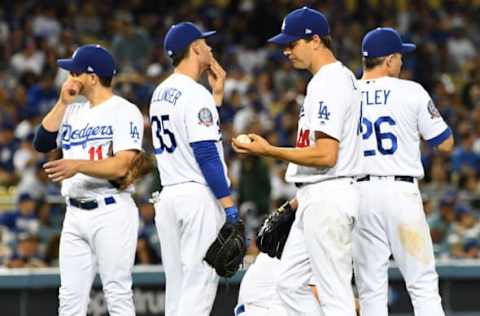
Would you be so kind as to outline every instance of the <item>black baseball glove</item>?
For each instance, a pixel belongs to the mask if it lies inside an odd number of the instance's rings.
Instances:
[[[246,251],[244,235],[244,224],[240,221],[234,224],[228,222],[223,225],[216,239],[209,248],[204,259],[207,263],[215,269],[217,274],[222,277],[229,277],[234,275],[238,270],[243,261]]]
[[[265,220],[257,236],[257,246],[261,252],[267,253],[270,257],[280,259],[288,236],[295,217],[295,211],[288,201],[276,210],[272,211]]]

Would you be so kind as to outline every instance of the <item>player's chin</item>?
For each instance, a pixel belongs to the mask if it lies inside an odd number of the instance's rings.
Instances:
[[[307,66],[303,63],[300,61],[296,59],[290,59],[290,61],[292,65],[295,69],[299,69],[302,70],[307,68]]]

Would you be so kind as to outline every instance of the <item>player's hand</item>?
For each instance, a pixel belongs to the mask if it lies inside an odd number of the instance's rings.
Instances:
[[[243,143],[239,142],[234,138],[232,138],[232,146],[234,150],[238,153],[244,154],[261,155],[267,155],[272,145],[268,143],[268,141],[262,137],[256,134],[247,134],[253,142],[247,143]]]
[[[226,72],[212,55],[210,65],[208,71],[208,80],[209,84],[212,89],[212,94],[215,100],[216,105],[218,106],[222,105],[224,93],[224,88],[226,76]]]
[[[69,178],[73,176],[77,173],[80,162],[79,160],[63,159],[58,160],[50,161],[44,164],[43,167],[48,176],[51,180],[55,182],[59,182]]]
[[[60,93],[59,101],[65,105],[67,105],[73,102],[80,92],[82,88],[82,87],[81,83],[71,77],[69,77],[63,84]]]

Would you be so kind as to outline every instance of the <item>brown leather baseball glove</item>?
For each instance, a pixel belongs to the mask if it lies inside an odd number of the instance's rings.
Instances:
[[[151,172],[155,164],[155,160],[154,156],[143,151],[137,153],[135,157],[132,160],[129,168],[127,173],[124,177],[114,180],[110,180],[110,183],[120,190],[125,190],[130,185],[147,174]]]

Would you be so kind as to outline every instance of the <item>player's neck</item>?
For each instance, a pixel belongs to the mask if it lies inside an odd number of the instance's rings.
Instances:
[[[195,81],[199,81],[202,73],[197,64],[193,63],[193,61],[187,59],[183,61],[175,68],[174,72],[180,74],[187,76],[191,78]]]
[[[385,69],[381,68],[374,68],[370,70],[365,70],[365,68],[364,67],[364,72],[362,78],[362,80],[369,80],[381,78],[381,77],[385,77],[389,75],[387,71]]]
[[[330,50],[322,50],[324,51],[318,53],[314,58],[309,69],[310,72],[314,75],[325,65],[337,62],[337,60],[333,54]]]
[[[94,89],[91,93],[85,96],[89,101],[92,107],[96,106],[106,101],[112,97],[113,93],[111,89],[107,88],[97,88],[99,89]]]

